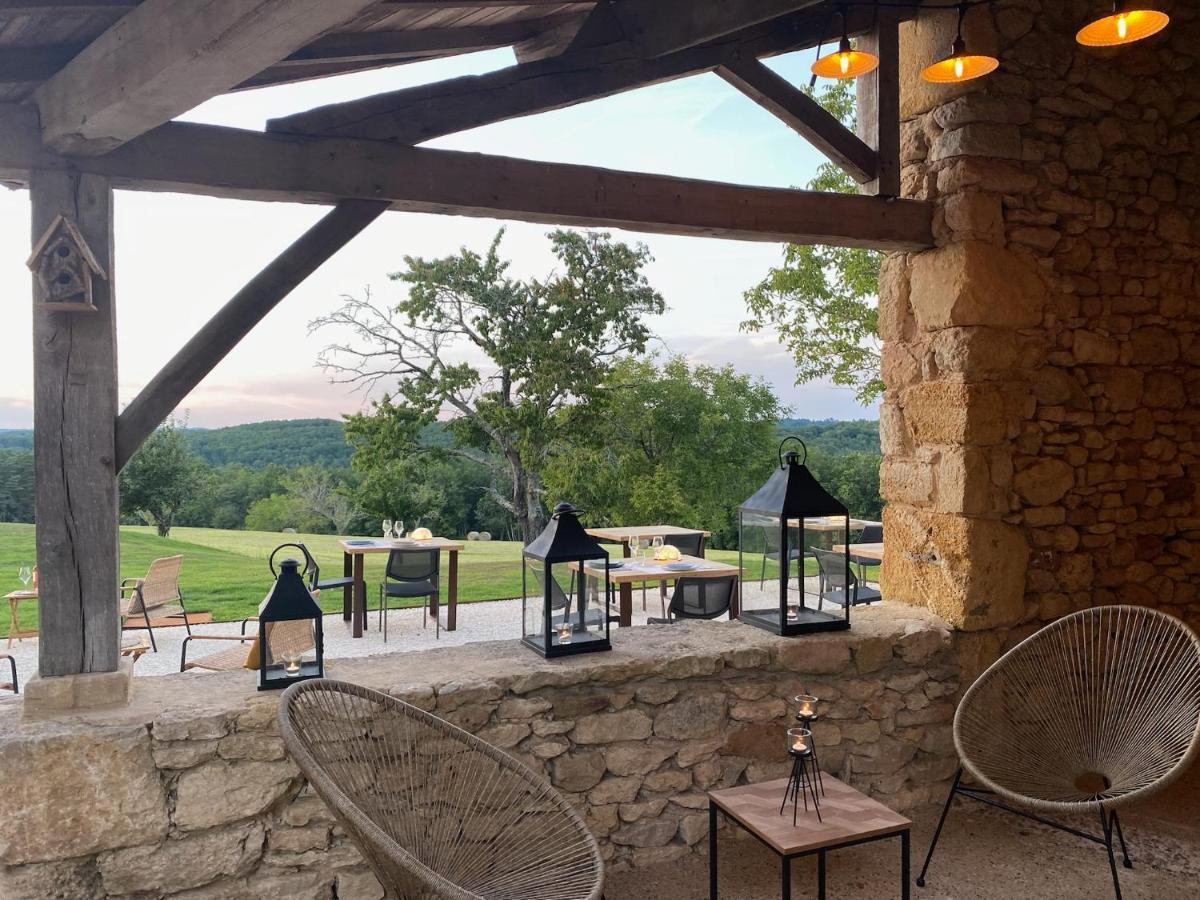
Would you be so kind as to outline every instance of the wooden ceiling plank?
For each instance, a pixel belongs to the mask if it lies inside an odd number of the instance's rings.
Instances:
[[[529,22],[514,22],[487,26],[391,31],[371,31],[351,33],[336,33],[321,38],[291,54],[273,68],[327,61],[361,61],[367,59],[383,59],[439,52],[462,52],[510,45],[532,37],[536,31]]]
[[[824,0],[724,0],[718,3],[698,2],[694,0],[612,0],[613,11],[623,26],[628,40],[641,58],[653,58],[715,40],[753,25],[775,19],[818,4]]]
[[[62,69],[69,61],[83,49],[83,44],[54,44],[41,46],[7,46],[0,48],[0,84],[38,83],[46,80]]]
[[[47,13],[93,13],[111,11],[126,12],[139,6],[139,0],[0,0],[0,16],[15,15],[27,15]]]
[[[44,141],[55,149],[86,155],[103,153],[225,91],[265,69],[370,6],[376,0],[211,0],[185,18],[180,16],[176,0],[145,0],[90,44],[34,94],[41,116]]]
[[[876,179],[879,165],[876,151],[801,90],[756,59],[744,58],[716,68],[718,75],[746,96],[775,116],[809,142],[861,184]]]
[[[881,59],[878,68],[857,80],[858,129],[863,141],[876,150],[878,165],[877,176],[861,185],[860,190],[864,193],[899,197],[901,190],[899,71],[899,47],[898,20],[893,9],[881,9],[876,28],[859,38],[859,47],[875,54]]]

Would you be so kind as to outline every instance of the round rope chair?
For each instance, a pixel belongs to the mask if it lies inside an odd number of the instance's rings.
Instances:
[[[585,900],[601,898],[604,868],[596,841],[577,814],[543,777],[473,735],[395,698],[351,684],[323,679],[300,682],[283,693],[279,710],[280,731],[291,757],[351,837],[384,888],[387,900]]]
[[[996,806],[1104,845],[1107,849],[1116,896],[1121,896],[1112,839],[1118,837],[1126,867],[1132,867],[1115,809],[1162,789],[1186,770],[1200,751],[1200,638],[1180,620],[1155,610],[1126,606],[1091,607],[1053,622],[1003,655],[965,692],[955,716],[953,732],[960,765],[917,883],[921,885],[955,794]],[[1100,815],[1102,838],[1025,811],[1030,808],[1038,812],[1065,814],[1088,812]],[[962,785],[964,769],[976,784]],[[1017,810],[999,800],[1026,808]]]

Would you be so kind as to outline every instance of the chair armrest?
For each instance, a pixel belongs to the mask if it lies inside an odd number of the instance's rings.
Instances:
[[[123,583],[120,587],[121,594],[132,593],[136,594],[142,590],[142,584],[140,578],[133,584],[129,584]]]
[[[141,587],[144,583],[144,578],[127,578],[121,581],[122,588],[127,586],[134,587]]]
[[[234,641],[243,642],[254,639],[254,636],[244,635],[191,634],[184,638],[181,647],[181,661],[180,672],[186,671],[186,661],[188,646],[191,641],[196,640],[207,640]]]
[[[242,619],[241,621],[240,630],[242,635],[246,635],[246,626],[248,622],[253,621],[258,621],[258,616],[249,616]]]

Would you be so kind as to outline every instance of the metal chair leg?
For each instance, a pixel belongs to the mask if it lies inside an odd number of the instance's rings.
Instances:
[[[150,618],[148,611],[144,611],[144,616],[148,633],[149,631],[150,640],[153,652],[157,653],[157,649]]]
[[[8,660],[11,670],[11,677],[12,689],[14,694],[19,694],[19,689],[17,672],[15,659],[9,655]]]
[[[1133,869],[1133,865],[1129,855],[1117,812],[1113,810],[1111,816],[1120,845],[1123,858],[1123,864],[1125,868]]]
[[[920,873],[916,880],[917,886],[925,887],[925,877],[953,800],[956,794],[964,771],[960,765],[956,772],[948,795]]]
[[[1113,822],[1102,806],[1099,806],[1099,812],[1104,838],[1104,842],[1108,857],[1116,900],[1123,900],[1113,846]]]

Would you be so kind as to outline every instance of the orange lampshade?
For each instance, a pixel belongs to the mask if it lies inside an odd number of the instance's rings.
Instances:
[[[843,79],[858,77],[875,69],[879,63],[878,57],[870,53],[852,48],[848,39],[844,37],[841,42],[837,51],[828,54],[817,59],[811,67],[812,73],[820,77]]]
[[[1094,20],[1079,30],[1076,36],[1078,43],[1087,46],[1118,46],[1134,42],[1150,36],[1164,29],[1170,20],[1168,15],[1157,10],[1127,9],[1128,4],[1122,4],[1119,8],[1115,8],[1113,14]]]
[[[925,81],[933,83],[960,83],[989,74],[998,68],[1000,62],[995,57],[968,53],[961,37],[957,37],[953,43],[951,55],[934,63],[922,70],[922,77]]]

